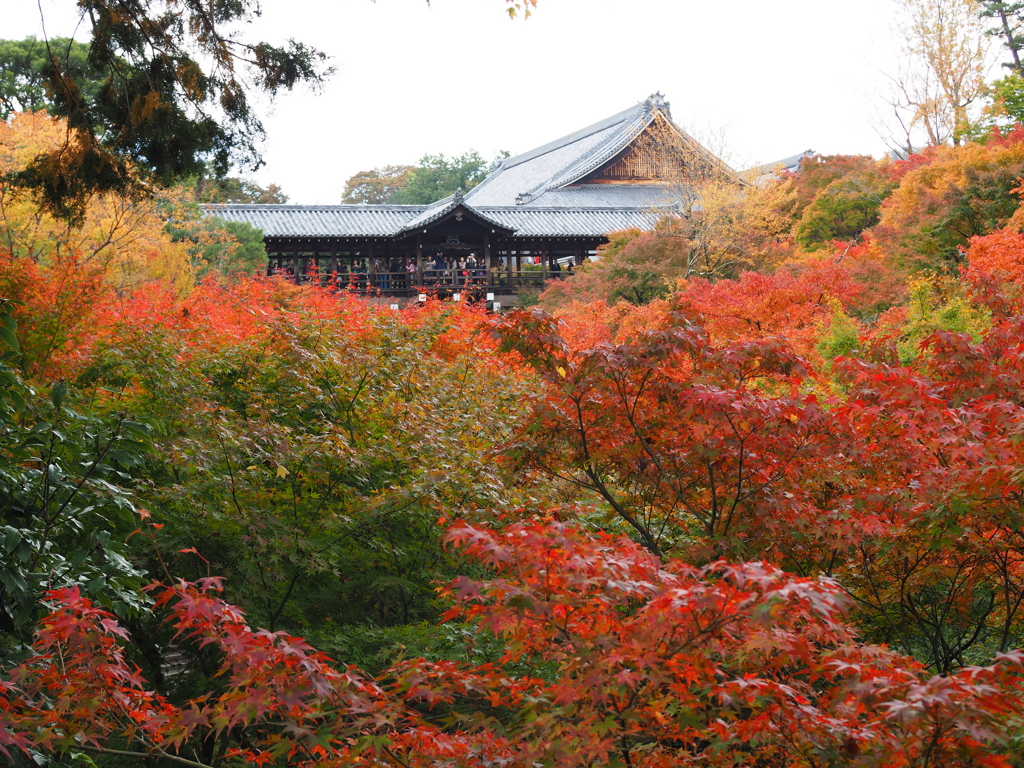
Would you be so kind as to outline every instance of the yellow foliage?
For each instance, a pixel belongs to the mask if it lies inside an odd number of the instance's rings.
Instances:
[[[173,243],[157,210],[157,200],[110,195],[95,196],[89,201],[83,222],[78,227],[59,221],[41,210],[28,196],[6,185],[0,184],[0,246],[17,258],[29,258],[45,265],[74,255],[86,266],[100,269],[111,286],[120,291],[126,291],[148,282],[159,281],[184,294],[193,286],[193,271],[185,244]],[[69,129],[65,122],[42,113],[19,113],[8,123],[0,122],[0,173],[22,170],[39,153],[56,149],[65,142]]]
[[[946,331],[969,334],[976,342],[992,327],[991,313],[984,307],[979,307],[970,301],[963,282],[949,277],[932,276],[909,281],[910,298],[907,308],[907,314],[901,337],[897,341],[897,350],[903,363],[915,360],[921,353],[921,343],[929,336],[938,331]]]
[[[872,234],[873,246],[891,262],[913,269],[947,270],[963,261],[962,254],[971,237],[987,234],[1007,224],[1019,206],[1019,200],[1012,192],[1024,170],[1024,142],[991,140],[986,144],[968,143],[959,147],[946,146],[933,149],[929,161],[909,171],[883,205],[880,219]]]

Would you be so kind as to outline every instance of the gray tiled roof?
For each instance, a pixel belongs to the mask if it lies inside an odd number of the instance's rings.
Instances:
[[[441,200],[421,208],[423,212],[406,222],[402,229],[404,233],[425,225],[442,217],[456,208],[461,206],[493,224],[501,226],[500,222],[491,219],[481,209],[466,205],[462,193],[458,192]]]
[[[209,208],[209,213],[230,221],[246,222],[261,229],[266,237],[329,237],[390,236],[402,234],[429,221],[423,220],[424,206],[322,206],[312,207],[285,205],[223,205]],[[651,207],[639,208],[607,207],[602,208],[476,207],[466,206],[468,210],[499,226],[513,231],[514,236],[531,237],[588,236],[599,237],[609,232],[634,227],[649,229],[664,212]]]
[[[595,208],[583,209],[516,207],[512,208],[489,208],[484,210],[490,217],[515,232],[516,237],[600,237],[608,233],[634,227],[644,230],[651,229],[666,212],[651,209]]]
[[[307,237],[390,236],[402,229],[405,224],[423,211],[424,206],[380,206],[358,205],[318,206],[284,205],[235,205],[211,205],[205,208],[207,214],[230,221],[246,222],[262,230],[266,237]]]
[[[476,206],[497,205],[516,205],[521,196],[542,191],[545,184],[568,166],[578,161],[580,156],[600,147],[608,137],[617,133],[617,127],[613,126],[581,138],[568,145],[555,148],[526,162],[509,166],[507,160],[496,169],[479,185],[466,194],[469,203]]]
[[[526,153],[503,161],[484,181],[465,196],[473,206],[540,206],[561,205],[580,207],[589,205],[650,204],[651,198],[658,197],[661,204],[667,195],[651,193],[652,185],[603,185],[608,189],[600,194],[588,189],[591,185],[578,183],[624,152],[637,137],[660,116],[702,163],[732,173],[728,167],[672,122],[668,104],[659,93],[633,107],[567,136]],[[632,192],[638,187],[647,187],[642,193]],[[644,202],[632,202],[638,194]]]
[[[641,184],[633,185],[607,184],[585,184],[563,189],[554,189],[545,192],[535,198],[528,204],[520,207],[529,208],[537,207],[552,208],[558,207],[575,208],[637,207],[642,208],[671,206],[679,204],[681,191],[670,186]]]
[[[763,164],[749,169],[745,173],[756,175],[770,174],[779,171],[797,172],[805,159],[812,157],[816,154],[814,150],[809,149],[797,154],[769,163]]]
[[[467,201],[476,206],[505,205],[531,204],[533,198],[554,187],[568,183],[593,170],[623,149],[652,121],[656,110],[669,109],[658,94],[641,103],[599,122],[535,149],[504,161],[479,185],[467,194]]]

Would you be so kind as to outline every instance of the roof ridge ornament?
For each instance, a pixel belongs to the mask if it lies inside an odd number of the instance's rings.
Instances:
[[[452,204],[455,206],[463,204],[463,192],[461,186],[455,191]]]
[[[657,92],[648,97],[647,102],[648,108],[652,110],[661,110],[670,113],[670,106],[661,92]]]

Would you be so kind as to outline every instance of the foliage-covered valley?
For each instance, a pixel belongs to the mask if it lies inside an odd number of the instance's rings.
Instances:
[[[95,195],[74,225],[52,217],[15,188],[0,185],[0,664],[0,752],[14,765],[563,766],[1021,766],[1024,711],[1024,238],[1018,189],[1024,172],[1024,132],[1009,128],[895,161],[856,157],[809,157],[799,172],[703,190],[702,205],[648,233],[613,233],[600,258],[547,288],[538,307],[495,316],[474,305],[433,300],[398,311],[349,295],[252,274],[261,257],[252,237],[200,217],[195,190],[184,186],[152,198]],[[39,113],[0,123],[0,164],[15,170],[66,128]]]

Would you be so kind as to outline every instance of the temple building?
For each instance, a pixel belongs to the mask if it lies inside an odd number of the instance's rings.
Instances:
[[[227,220],[245,222],[262,230],[269,256],[269,270],[334,283],[341,287],[390,295],[409,295],[432,285],[457,290],[462,286],[509,294],[580,264],[606,240],[606,233],[633,228],[650,229],[664,216],[694,206],[693,181],[732,171],[672,121],[668,103],[657,93],[637,105],[538,148],[501,161],[483,181],[464,195],[460,192],[429,205],[210,205],[207,213]]]

